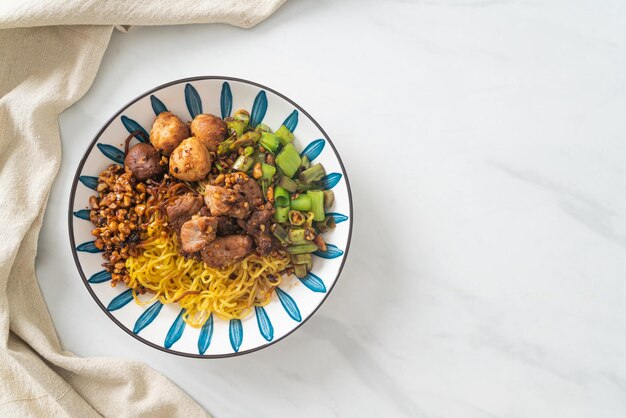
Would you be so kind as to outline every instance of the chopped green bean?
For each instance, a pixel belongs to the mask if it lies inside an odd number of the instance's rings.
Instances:
[[[294,274],[299,278],[305,278],[308,272],[307,271],[306,265],[302,264],[295,264],[294,267]]]
[[[288,191],[282,187],[280,186],[276,186],[274,190],[274,198],[275,206],[280,207],[285,207],[289,208],[290,206],[290,196]]]
[[[325,209],[329,209],[333,206],[334,202],[334,192],[331,190],[325,190],[323,191],[324,195],[324,207]]]
[[[275,224],[274,227],[273,235],[278,239],[283,246],[285,246],[289,244],[289,239],[288,234],[284,227],[283,226],[279,224]]]
[[[296,197],[296,198],[291,200],[291,208],[294,210],[303,211],[307,211],[311,210],[311,200],[309,196],[305,194],[301,194]]]
[[[287,207],[282,207],[276,206],[275,209],[275,215],[274,217],[277,222],[281,222],[282,223],[287,222],[288,218],[288,214],[290,209],[287,205]]]
[[[330,216],[326,216],[324,220],[324,221],[315,222],[314,224],[318,231],[322,233],[326,232],[331,229],[335,228],[335,226],[336,226],[334,217]]]
[[[301,163],[300,156],[293,145],[294,144],[288,143],[283,149],[276,158],[276,162],[282,171],[284,175],[290,178],[294,176],[299,167]]]
[[[292,225],[297,226],[303,225],[305,221],[306,220],[304,216],[300,211],[295,210],[291,209],[288,215],[289,221]]]
[[[247,172],[252,166],[253,162],[254,162],[252,157],[241,154],[237,159],[232,166],[233,169],[238,171]]]
[[[291,245],[286,248],[287,252],[291,254],[301,254],[310,253],[314,252],[318,250],[318,247],[314,244],[310,242],[306,242],[308,243],[297,245]]]
[[[280,145],[280,142],[277,136],[268,132],[262,132],[260,137],[259,144],[265,148],[265,149],[274,154],[278,149]]]
[[[305,253],[303,254],[293,254],[291,255],[291,259],[293,264],[305,264],[312,263],[312,257],[309,253]]]
[[[302,182],[308,184],[315,181],[320,180],[325,176],[325,171],[322,165],[318,163],[305,170],[301,172],[298,178]]]
[[[293,133],[290,132],[285,125],[281,125],[281,127],[276,131],[276,135],[279,137],[280,141],[283,146],[293,141],[294,137]]]
[[[319,182],[313,182],[309,184],[304,183],[298,180],[296,182],[297,184],[296,191],[301,192],[311,190],[318,189],[321,187],[320,186]]]
[[[288,231],[289,239],[289,241],[294,244],[303,244],[309,241],[305,237],[305,233],[306,233],[305,229],[301,228],[293,228]]]
[[[290,177],[282,176],[278,182],[278,185],[283,188],[292,193],[296,191],[297,186],[296,182],[289,178]]]
[[[303,155],[301,158],[301,169],[304,170],[308,169],[310,166],[310,161],[307,155]]]
[[[322,190],[308,190],[307,194],[311,200],[311,209],[314,214],[314,221],[322,221],[325,219],[325,215],[323,201],[324,196]]]

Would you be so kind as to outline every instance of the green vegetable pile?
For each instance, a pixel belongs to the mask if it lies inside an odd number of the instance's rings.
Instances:
[[[215,165],[219,171],[238,171],[243,172],[254,178],[259,182],[266,200],[273,203],[275,209],[274,222],[269,229],[281,245],[291,256],[296,276],[301,278],[306,276],[312,267],[311,253],[327,249],[321,234],[335,227],[334,217],[326,215],[326,211],[333,205],[334,195],[332,191],[323,189],[322,180],[326,174],[323,164],[311,164],[306,155],[300,155],[293,143],[295,137],[284,124],[274,132],[266,125],[261,123],[254,127],[250,126],[250,114],[244,110],[237,110],[233,116],[225,119],[231,135],[228,139],[220,143],[217,150],[217,160]],[[233,155],[237,156],[231,164],[226,163],[233,160]]]

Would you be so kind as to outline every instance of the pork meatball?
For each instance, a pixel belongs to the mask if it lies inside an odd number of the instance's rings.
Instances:
[[[175,115],[170,112],[163,112],[158,115],[153,124],[150,134],[150,141],[155,148],[164,155],[170,155],[173,151],[182,141],[190,136],[189,129],[185,123]]]
[[[208,150],[200,141],[193,137],[190,137],[181,142],[172,153],[169,160],[169,170],[171,175],[183,181],[197,181],[205,178],[210,171],[212,162],[211,156]]]
[[[228,131],[226,123],[218,117],[210,114],[198,114],[193,120],[191,124],[191,134],[195,137],[207,147],[207,149],[214,151],[217,149],[218,144],[226,139]]]
[[[159,163],[161,158],[157,150],[149,144],[139,143],[130,148],[124,160],[124,165],[130,170],[137,180],[142,181],[154,177],[162,172],[163,168]]]

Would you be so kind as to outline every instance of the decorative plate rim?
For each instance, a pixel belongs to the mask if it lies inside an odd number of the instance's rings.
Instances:
[[[118,327],[137,340],[151,347],[167,353],[185,357],[205,359],[234,357],[258,351],[273,345],[284,339],[296,331],[314,315],[327,299],[334,288],[341,274],[347,258],[351,242],[353,222],[353,203],[351,189],[347,173],[341,157],[332,140],[317,121],[297,103],[281,93],[264,85],[245,79],[235,77],[211,75],[213,76],[199,76],[183,78],[168,82],[155,87],[139,95],[127,103],[103,125],[89,145],[79,163],[75,173],[70,191],[68,211],[68,231],[72,254],[78,271],[87,290],[99,307]],[[140,100],[160,90],[174,85],[203,80],[222,80],[239,82],[264,89],[287,101],[305,115],[320,131],[333,149],[343,173],[348,195],[349,209],[349,224],[347,240],[343,256],[334,281],[322,299],[309,315],[284,335],[268,343],[243,351],[221,354],[194,354],[166,348],[152,342],[134,333],[117,319],[98,298],[88,282],[79,260],[74,238],[73,217],[74,200],[80,174],[88,157],[104,131],[128,108]]]

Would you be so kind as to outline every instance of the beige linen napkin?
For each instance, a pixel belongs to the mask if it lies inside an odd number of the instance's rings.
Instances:
[[[113,29],[113,25],[145,25],[222,22],[242,27],[251,27],[275,11],[284,0],[190,1],[121,1],[31,0],[4,2],[0,5],[0,339],[0,416],[70,416],[81,417],[104,416],[121,417],[125,416],[180,417],[206,416],[206,412],[175,385],[147,366],[137,362],[99,358],[79,358],[61,348],[36,280],[34,265],[38,236],[49,191],[61,159],[61,150],[57,119],[59,114],[82,96],[92,83]]]

